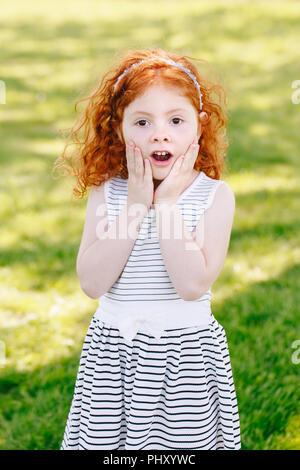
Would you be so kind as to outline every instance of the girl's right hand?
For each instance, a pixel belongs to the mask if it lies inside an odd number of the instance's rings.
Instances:
[[[148,211],[152,205],[154,192],[153,179],[151,164],[149,159],[144,160],[140,149],[133,144],[133,145],[126,144],[126,154],[128,173],[128,190],[127,205],[137,204],[144,204],[147,208]]]

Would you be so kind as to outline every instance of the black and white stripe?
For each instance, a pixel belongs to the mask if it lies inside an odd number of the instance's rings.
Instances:
[[[224,449],[235,450],[240,448],[239,416],[232,375],[226,336],[223,328],[215,319],[205,328],[194,327],[165,331],[165,335],[158,340],[145,333],[138,332],[131,347],[120,335],[118,329],[108,326],[93,316],[84,344],[80,360],[74,395],[66,427],[61,450],[111,450],[196,449],[211,450]]]
[[[140,450],[163,449],[241,449],[238,409],[225,331],[211,313],[208,325],[166,329],[160,340],[140,330],[131,344],[121,336],[117,328],[103,321],[94,314],[82,350],[73,398],[67,421],[61,449],[100,449]],[[121,310],[134,301],[142,309],[152,304],[154,309],[166,307],[172,311],[172,300],[178,312],[178,304],[182,303],[182,314],[184,315],[186,302],[179,297],[168,276],[160,251],[153,214],[150,210],[144,219],[134,247],[122,274],[112,288],[105,295],[107,301]],[[181,196],[177,202],[181,210],[186,226],[192,230],[202,214],[211,204],[218,185],[226,182],[210,178],[202,172],[194,182]],[[117,216],[127,198],[127,180],[116,177],[105,184],[106,200],[109,223]],[[210,312],[211,289],[197,301]]]
[[[104,296],[111,300],[124,302],[131,301],[152,302],[168,300],[181,300],[178,295],[168,275],[162,256],[157,235],[155,211],[152,207],[143,221],[134,246],[124,270],[118,280]],[[198,222],[201,215],[211,204],[217,187],[221,184],[228,184],[220,180],[215,180],[209,177],[202,171],[194,181],[180,197],[177,202],[187,228],[192,231]],[[127,201],[128,181],[117,176],[105,183],[105,191],[108,220],[108,224],[111,225]],[[195,301],[205,302],[210,306],[211,294],[210,288],[203,296]]]

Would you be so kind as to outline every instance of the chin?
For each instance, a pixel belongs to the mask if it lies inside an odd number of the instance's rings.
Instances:
[[[161,181],[165,179],[168,175],[169,171],[168,173],[166,172],[165,171],[164,175],[153,175],[153,180]]]

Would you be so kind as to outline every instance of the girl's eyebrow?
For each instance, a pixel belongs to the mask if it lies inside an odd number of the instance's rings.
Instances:
[[[182,108],[178,108],[170,110],[165,113],[166,115],[169,114],[176,112],[182,111],[186,111]],[[142,114],[150,116],[152,116],[152,114],[150,113],[148,113],[144,111],[136,111],[131,115],[133,116],[137,114]]]

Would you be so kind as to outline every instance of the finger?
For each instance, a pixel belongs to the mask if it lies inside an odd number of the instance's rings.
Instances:
[[[175,162],[171,170],[175,171],[179,171],[184,160],[184,155],[180,155],[182,156],[179,156],[177,160]]]
[[[190,158],[188,158],[188,161],[192,160],[193,162],[193,156],[195,161],[198,155],[199,149],[199,144],[192,143],[189,148],[187,153]]]
[[[186,156],[182,155],[177,159],[176,163],[179,167],[183,162],[185,157]]]
[[[144,162],[145,164],[145,178],[148,180],[152,180],[152,169],[150,161],[147,157]]]
[[[189,165],[191,168],[193,167],[198,155],[199,150],[199,146],[198,144],[192,143],[188,148],[187,152],[182,156],[182,165],[183,167],[183,164],[186,169]],[[196,140],[194,138],[194,140],[193,142]],[[181,164],[180,167],[181,169]]]
[[[135,159],[136,171],[138,175],[139,176],[143,176],[143,172],[144,168],[142,155],[140,149],[137,147],[135,147]]]
[[[194,162],[197,158],[199,153],[200,146],[201,145],[197,144],[196,143],[194,151],[195,153],[195,157]]]
[[[131,174],[134,172],[134,154],[133,152],[134,146],[129,144],[126,144],[126,157],[127,163],[128,173]]]
[[[198,154],[199,148],[200,147],[199,144],[193,144],[192,149],[192,151],[196,154]]]

